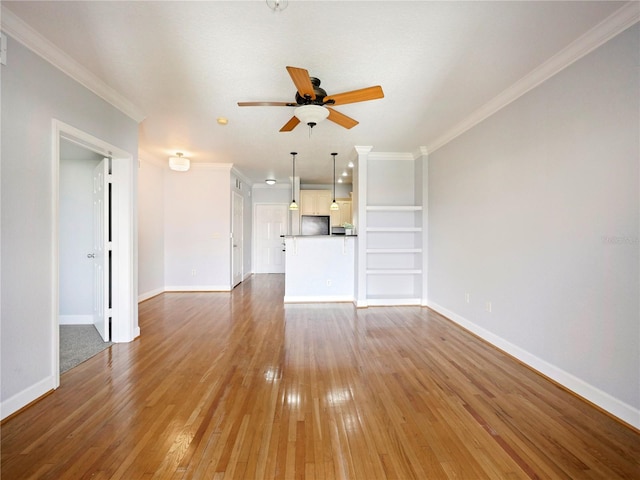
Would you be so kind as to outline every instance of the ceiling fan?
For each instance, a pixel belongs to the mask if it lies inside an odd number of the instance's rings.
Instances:
[[[294,116],[281,128],[279,132],[287,132],[292,130],[302,121],[312,128],[319,122],[327,118],[345,128],[349,129],[360,123],[328,106],[335,106],[383,98],[384,94],[381,86],[374,86],[333,95],[327,95],[326,91],[319,86],[321,82],[318,78],[310,77],[306,69],[288,66],[286,68],[297,90],[295,97],[295,102],[238,102],[238,106],[276,106],[295,107]]]

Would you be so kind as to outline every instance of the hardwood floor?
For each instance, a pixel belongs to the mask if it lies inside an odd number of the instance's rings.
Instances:
[[[140,304],[141,337],[133,343],[116,345],[61,376],[61,388],[2,424],[2,479],[281,479],[518,479],[525,478],[576,479],[640,478],[640,436],[424,307],[382,307],[357,310],[350,304],[283,305],[283,275],[257,275],[229,293],[166,293]]]

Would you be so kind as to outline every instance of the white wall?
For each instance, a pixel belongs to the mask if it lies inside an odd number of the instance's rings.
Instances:
[[[164,239],[165,244],[164,259],[165,289],[174,291],[197,290],[231,290],[231,249],[230,242],[231,220],[231,199],[230,174],[231,164],[198,164],[192,163],[191,169],[187,172],[166,171],[164,187],[165,196],[164,213]]]
[[[640,427],[639,190],[639,29],[637,24],[458,138],[429,156],[428,187],[429,223],[429,304],[629,423]],[[491,312],[486,312],[486,302],[491,302]]]
[[[271,186],[259,184],[255,184],[252,189],[252,196],[254,204],[262,203],[267,204],[284,204],[289,205],[292,199],[291,186],[289,185],[281,185]]]
[[[86,255],[93,252],[93,171],[100,162],[91,151],[87,151],[87,158],[62,158],[61,152],[59,176],[60,186],[59,191],[60,199],[59,210],[60,214],[59,241],[59,303],[60,323],[73,324],[92,323],[94,290],[93,279],[94,262]]]
[[[55,387],[53,340],[55,334],[53,325],[55,299],[54,282],[58,275],[53,269],[54,261],[52,245],[57,221],[54,214],[53,188],[55,184],[52,145],[52,119],[58,119],[134,155],[137,151],[138,124],[9,37],[8,42],[8,64],[2,66],[1,154],[2,162],[1,195],[1,261],[2,267],[1,290],[1,395],[3,417]]]
[[[149,298],[164,291],[164,177],[167,167],[159,160],[155,159],[145,152],[139,152],[138,191],[138,281],[139,301]]]

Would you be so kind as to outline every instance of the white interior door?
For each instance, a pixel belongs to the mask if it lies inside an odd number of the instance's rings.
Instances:
[[[281,235],[286,235],[287,227],[288,205],[280,205],[257,204],[256,207],[255,226],[256,234],[256,273],[284,273],[285,269],[285,264],[284,241]]]
[[[234,287],[242,281],[243,277],[243,197],[237,193],[233,192],[233,200],[232,243],[232,287]]]
[[[110,187],[109,159],[104,158],[94,170],[93,185],[93,221],[94,225],[93,244],[94,280],[94,325],[105,342],[110,340],[110,248],[111,225],[110,218]]]

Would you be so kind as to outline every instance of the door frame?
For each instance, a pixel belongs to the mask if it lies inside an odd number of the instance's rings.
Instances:
[[[230,284],[232,289],[244,280],[244,197],[236,191],[232,191],[231,206],[231,279]],[[241,253],[239,261],[240,265],[240,281],[235,284],[236,256],[234,249],[234,244],[237,244],[241,250]],[[240,237],[239,240],[236,236],[238,232],[236,232],[235,215],[236,203],[241,203],[242,211],[240,226]]]
[[[59,232],[60,210],[59,206],[60,186],[59,178],[60,164],[60,140],[64,139],[101,155],[112,158],[112,217],[113,233],[112,242],[113,248],[112,281],[113,288],[112,311],[112,341],[116,343],[130,342],[140,335],[137,306],[137,205],[136,200],[137,186],[137,169],[134,163],[134,155],[54,118],[52,125],[52,209],[53,217],[52,240],[52,313],[53,336],[52,341],[52,376],[54,380],[54,389],[60,386],[59,358]]]

